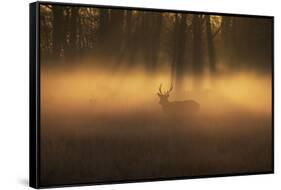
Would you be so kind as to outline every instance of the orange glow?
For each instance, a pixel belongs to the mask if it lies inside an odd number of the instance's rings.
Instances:
[[[43,112],[46,108],[50,111],[69,111],[78,112],[82,111],[105,112],[115,112],[135,110],[151,110],[160,109],[158,102],[158,98],[156,94],[160,83],[163,83],[165,89],[170,83],[170,76],[167,68],[156,74],[150,75],[146,73],[141,69],[131,70],[124,69],[119,71],[112,72],[102,68],[94,68],[85,65],[78,68],[73,68],[68,70],[64,70],[47,68],[43,66],[41,70],[41,84],[42,104]],[[192,89],[192,79],[187,77],[184,84],[182,93],[177,93],[173,91],[169,101],[191,99],[197,100],[200,103],[203,110],[213,110],[210,112],[222,112],[238,108],[249,111],[260,112],[271,112],[271,81],[269,76],[260,76],[253,73],[242,72],[238,73],[225,75],[211,80],[208,78],[203,79],[203,90],[196,92]]]

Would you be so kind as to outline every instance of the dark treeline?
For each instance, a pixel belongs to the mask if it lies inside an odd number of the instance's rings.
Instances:
[[[172,78],[180,87],[184,76],[191,74],[200,79],[206,69],[213,75],[219,72],[221,64],[229,69],[240,69],[242,68],[253,69],[257,71],[270,71],[271,66],[272,38],[272,20],[267,18],[249,17],[220,16],[199,14],[173,13],[112,9],[63,6],[41,5],[40,11],[41,47],[41,54],[42,60],[58,63],[62,62],[66,64],[71,60],[75,60],[79,65],[79,58],[86,56],[90,56],[114,60],[116,65],[125,63],[129,65],[143,64],[148,72],[154,72],[163,64],[170,64]]]

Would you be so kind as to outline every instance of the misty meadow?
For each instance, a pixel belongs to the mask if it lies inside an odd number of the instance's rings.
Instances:
[[[114,181],[162,179],[188,177],[272,172],[273,166],[272,159],[272,105],[273,21],[271,17],[256,16],[224,15],[132,9],[58,5],[40,3],[40,82],[41,86],[40,135],[41,161],[40,180],[43,185],[110,182]]]

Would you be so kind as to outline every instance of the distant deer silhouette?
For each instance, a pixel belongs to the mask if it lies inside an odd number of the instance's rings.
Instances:
[[[174,114],[181,115],[197,113],[199,110],[200,106],[196,101],[192,100],[176,101],[170,102],[168,99],[170,94],[173,89],[173,86],[171,85],[169,90],[168,90],[163,93],[162,90],[162,84],[160,84],[159,91],[157,94],[158,95],[160,99],[159,103],[162,107],[163,111],[169,114]]]

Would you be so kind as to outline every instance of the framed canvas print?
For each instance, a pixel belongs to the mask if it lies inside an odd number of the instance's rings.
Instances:
[[[274,173],[273,152],[273,87],[274,17],[267,16],[246,15],[138,8],[46,2],[30,3],[30,186],[36,188],[75,185],[133,182],[225,176]]]

